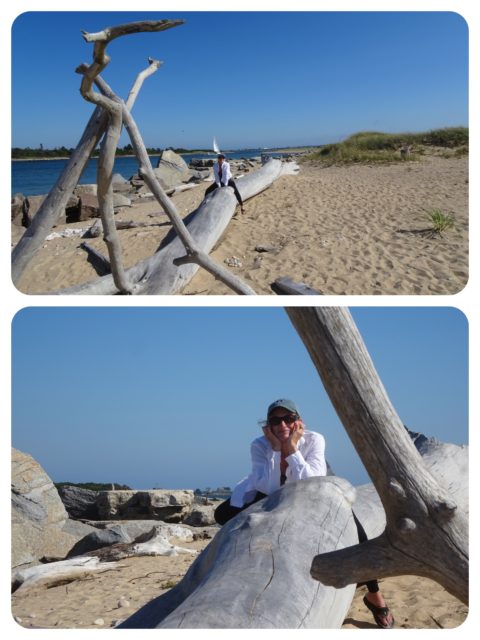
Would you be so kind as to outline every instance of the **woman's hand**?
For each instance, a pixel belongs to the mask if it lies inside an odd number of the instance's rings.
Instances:
[[[270,444],[273,450],[276,451],[280,451],[281,449],[281,443],[279,439],[274,435],[272,430],[271,427],[267,425],[262,428],[265,436]]]
[[[305,430],[305,427],[302,421],[299,418],[294,424],[289,437],[285,444],[284,453],[285,451],[285,456],[291,455],[297,451],[299,441],[304,434]]]

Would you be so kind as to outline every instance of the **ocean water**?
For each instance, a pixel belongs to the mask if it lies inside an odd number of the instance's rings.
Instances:
[[[47,194],[54,185],[69,160],[44,160],[12,161],[12,194],[19,193],[26,195],[36,195]],[[138,172],[138,163],[136,157],[120,157],[115,160],[114,172],[121,174],[124,178],[128,179]],[[225,152],[227,159],[252,158],[266,152],[273,155],[280,156],[279,152],[256,149],[248,149],[239,151]],[[79,184],[96,183],[97,159],[93,157],[88,163],[80,179]],[[192,158],[215,157],[197,154],[183,154],[182,156],[188,165]],[[158,160],[158,156],[151,156],[152,165],[156,167]]]

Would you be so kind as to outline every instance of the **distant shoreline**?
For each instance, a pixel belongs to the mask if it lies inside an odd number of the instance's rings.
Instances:
[[[270,148],[263,150],[267,152],[287,153],[290,152],[294,153],[304,151],[314,151],[320,147],[320,145],[309,147],[275,148]],[[12,158],[12,162],[27,161],[44,161],[65,160],[69,160],[71,156],[60,156],[58,157]],[[214,156],[214,153],[203,151],[193,151],[191,152],[180,153],[179,155],[209,155]],[[123,154],[115,156],[115,159],[122,158],[129,158],[136,157],[136,154]],[[225,152],[226,154],[231,153],[241,153],[243,150],[231,150]],[[152,153],[151,157],[160,155],[160,153]],[[89,159],[98,159],[98,155],[93,157]]]

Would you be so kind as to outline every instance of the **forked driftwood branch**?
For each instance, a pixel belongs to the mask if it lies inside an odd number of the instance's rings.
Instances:
[[[52,189],[49,193],[26,231],[12,252],[12,282],[17,285],[22,275],[33,257],[44,242],[51,229],[57,222],[63,212],[72,193],[77,184],[93,151],[106,131],[108,123],[108,115],[102,108],[97,106],[86,126],[85,130],[63,171]],[[143,81],[160,67],[158,61],[149,61],[149,67],[139,73],[129,94],[127,105],[131,109],[138,94]],[[171,27],[183,24],[182,20],[169,21]]]
[[[375,485],[386,513],[386,529],[380,536],[366,543],[314,557],[311,570],[312,576],[323,583],[339,587],[361,580],[408,574],[425,576],[436,581],[464,603],[468,603],[468,519],[464,508],[453,500],[450,494],[427,470],[389,399],[351,315],[346,308],[310,308],[290,307],[287,313],[304,343],[340,418]]]

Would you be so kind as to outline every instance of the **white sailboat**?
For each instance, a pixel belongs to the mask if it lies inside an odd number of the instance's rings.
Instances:
[[[221,152],[219,148],[215,136],[213,139],[213,150],[215,154],[220,154]]]

